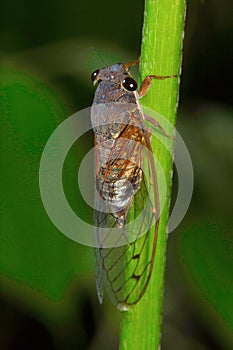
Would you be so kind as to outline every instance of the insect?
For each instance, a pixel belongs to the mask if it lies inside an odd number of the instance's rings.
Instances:
[[[150,279],[154,263],[159,223],[160,209],[157,178],[150,140],[150,132],[145,125],[145,120],[138,99],[146,94],[153,79],[161,79],[172,78],[177,76],[164,76],[150,75],[144,79],[138,92],[136,81],[130,76],[129,69],[139,63],[139,60],[124,64],[120,63],[110,66],[106,66],[93,72],[91,78],[97,86],[93,102],[91,116],[95,142],[95,176],[96,180],[95,205],[95,258],[97,293],[101,304],[103,300],[103,290],[105,289],[113,304],[120,310],[127,310],[129,306],[136,304],[144,294]],[[167,136],[161,125],[154,120],[154,125],[160,129],[165,136]],[[149,122],[153,120],[148,117]]]

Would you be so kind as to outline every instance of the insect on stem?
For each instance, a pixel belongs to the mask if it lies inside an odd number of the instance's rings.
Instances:
[[[97,84],[91,116],[95,135],[96,183],[95,232],[95,256],[97,291],[102,303],[104,287],[114,305],[120,310],[124,310],[129,306],[135,305],[144,294],[149,283],[155,258],[160,212],[160,202],[157,175],[150,140],[150,132],[146,128],[144,115],[138,102],[137,83],[130,75],[129,68],[138,65],[140,59],[124,64],[120,63],[97,70],[92,74],[92,81]],[[139,91],[139,96],[143,97],[148,90],[153,78],[161,80],[175,76],[164,76],[150,75],[145,78]],[[158,122],[154,124],[164,135],[168,136]],[[106,242],[112,242],[108,246]],[[102,59],[99,53],[95,50],[98,55]]]

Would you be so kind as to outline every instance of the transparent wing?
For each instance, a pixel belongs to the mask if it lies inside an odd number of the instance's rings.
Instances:
[[[159,207],[158,188],[155,167],[148,134],[144,127],[142,129],[144,144],[131,145],[131,140],[130,135],[125,135],[125,144],[123,150],[128,153],[127,158],[136,154],[144,159],[136,163],[141,165],[142,174],[140,184],[135,193],[130,199],[129,204],[122,213],[116,216],[111,209],[112,203],[112,194],[109,190],[109,197],[100,203],[96,202],[95,223],[96,228],[95,237],[97,244],[95,251],[96,277],[98,295],[101,303],[103,299],[103,287],[104,287],[113,304],[120,310],[126,310],[129,306],[137,303],[141,298],[145,292],[151,276],[155,254],[159,221]],[[106,240],[111,241],[111,248],[105,248]],[[122,157],[118,153],[116,159]],[[122,242],[126,243],[123,245],[118,245]],[[124,166],[121,171],[124,172]]]

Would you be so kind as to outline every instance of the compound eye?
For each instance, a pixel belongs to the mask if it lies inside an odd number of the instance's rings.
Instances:
[[[122,82],[123,87],[128,91],[135,91],[137,89],[137,85],[136,81],[132,78],[130,77],[126,77]]]
[[[96,81],[98,75],[100,70],[99,69],[95,71],[94,71],[91,76],[91,79],[93,82]]]

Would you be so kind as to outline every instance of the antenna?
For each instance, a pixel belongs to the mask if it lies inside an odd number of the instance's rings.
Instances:
[[[105,68],[107,67],[107,66],[104,60],[100,54],[94,46],[91,46],[91,48],[95,51],[97,55],[103,63]]]

